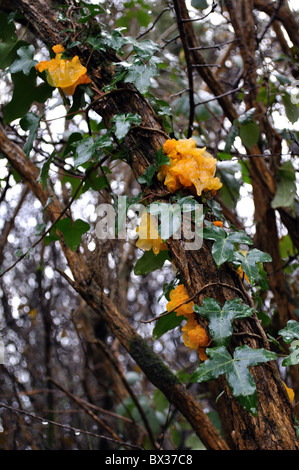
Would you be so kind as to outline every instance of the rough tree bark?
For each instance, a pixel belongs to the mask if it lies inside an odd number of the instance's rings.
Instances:
[[[253,373],[257,385],[259,405],[257,418],[249,415],[239,404],[231,394],[224,379],[217,380],[217,386],[224,389],[224,393],[219,401],[219,413],[226,421],[226,437],[228,445],[219,437],[195,401],[153,353],[128,322],[119,313],[108,297],[104,295],[91,277],[84,260],[79,252],[72,253],[62,242],[62,246],[75,280],[73,286],[89,305],[104,319],[123,345],[128,351],[153,383],[157,385],[190,421],[208,447],[222,449],[231,448],[252,450],[259,449],[273,449],[278,450],[299,449],[293,425],[292,409],[277,368],[276,364],[272,363],[254,368]],[[131,85],[121,84],[119,92],[110,95],[94,103],[93,110],[103,117],[108,127],[111,117],[117,113],[131,112],[140,114],[143,119],[141,126],[131,131],[125,138],[123,143],[130,155],[130,165],[136,177],[144,173],[145,168],[155,160],[156,153],[162,146],[166,137],[162,126],[149,104]],[[196,252],[186,251],[181,240],[169,240],[169,249],[172,260],[180,272],[183,281],[191,296],[201,291],[198,301],[205,297],[212,296],[222,303],[239,295],[246,303],[253,305],[238,275],[226,264],[218,270],[212,257],[209,243],[204,243],[202,249]],[[37,36],[43,41],[51,46],[62,41],[64,25],[56,20],[55,3],[42,0],[18,0],[16,3],[30,23]],[[36,172],[33,166],[16,146],[11,144],[1,129],[0,138],[0,148],[20,174],[37,197],[44,199],[44,195],[34,179]],[[267,338],[256,316],[236,323],[232,343],[232,347],[246,344],[253,348],[264,347],[269,349]],[[111,52],[104,54],[99,51],[92,54],[88,66],[89,75],[98,89],[110,81],[112,70],[112,63],[118,60]],[[77,51],[83,63],[87,61],[90,51],[83,47]],[[163,187],[156,181],[151,191],[163,198]],[[263,174],[262,178],[267,178],[267,174]]]

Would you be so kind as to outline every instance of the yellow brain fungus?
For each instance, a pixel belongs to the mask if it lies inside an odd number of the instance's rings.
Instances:
[[[199,325],[195,316],[193,309],[194,303],[193,301],[187,302],[189,295],[184,285],[181,284],[171,291],[169,296],[170,300],[166,307],[169,312],[175,309],[177,316],[182,315],[187,318],[186,324],[182,327],[183,339],[185,346],[193,349],[197,349],[200,359],[203,361],[207,359],[205,352],[205,349],[209,342],[205,329]],[[183,302],[187,303],[180,306],[179,305]]]
[[[195,139],[191,138],[177,140],[173,139],[169,139],[165,142],[163,147],[164,153],[168,155],[170,159],[170,165],[162,165],[158,173],[158,179],[164,182],[168,190],[172,193],[181,188],[187,187],[195,190],[199,197],[203,191],[216,191],[222,187],[219,177],[215,177],[217,160],[203,148],[197,148]]]
[[[73,95],[77,86],[81,84],[87,84],[91,82],[90,78],[86,75],[87,69],[81,64],[78,56],[76,56],[71,59],[63,59],[61,58],[65,48],[59,44],[52,47],[52,51],[56,54],[54,58],[49,61],[40,61],[35,67],[40,73],[46,70],[47,72],[47,81],[51,86],[61,88],[66,94]]]
[[[141,249],[148,251],[152,249],[156,256],[160,251],[167,250],[168,248],[167,244],[162,240],[159,234],[158,229],[157,219],[147,212],[144,212],[141,217],[140,224],[138,228],[137,226],[136,232],[138,233],[139,237],[138,241],[136,242],[136,246]]]
[[[170,300],[166,305],[167,311],[171,311],[175,309],[177,316],[182,315],[186,317],[190,315],[194,315],[193,307],[195,306],[193,301],[186,303],[179,307],[178,307],[181,303],[186,302],[189,298],[188,292],[183,284],[180,284],[174,289],[170,292],[169,296]]]

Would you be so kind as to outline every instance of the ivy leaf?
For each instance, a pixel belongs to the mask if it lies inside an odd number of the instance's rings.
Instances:
[[[89,36],[86,41],[88,43],[92,46],[94,50],[106,51],[106,44],[104,38],[100,37],[97,37]]]
[[[124,61],[118,64],[121,66],[128,72],[124,79],[125,82],[134,83],[136,87],[141,94],[146,94],[151,84],[151,79],[155,76],[159,75],[159,71],[157,69],[157,64],[161,62],[158,58],[152,57],[145,65],[141,59],[137,58],[131,63],[126,62]]]
[[[124,28],[120,27],[113,30],[111,34],[109,33],[103,32],[102,35],[105,39],[106,46],[113,49],[118,53],[120,54],[123,46],[131,42],[130,38],[123,36],[122,31],[127,28]]]
[[[156,166],[157,170],[160,166],[165,165],[169,165],[170,167],[170,160],[169,156],[164,154],[163,148],[162,148],[157,152],[156,157]]]
[[[227,236],[226,232],[222,227],[216,226],[213,223],[206,221],[205,222],[206,227],[203,228],[203,238],[216,241],[221,239],[225,239]]]
[[[272,260],[270,255],[257,249],[252,249],[246,253],[246,255],[240,252],[234,252],[234,256],[232,261],[240,262],[241,266],[243,270],[247,275],[251,284],[255,282],[259,275],[259,267],[257,263],[271,262]]]
[[[234,244],[228,239],[230,238],[222,238],[214,242],[212,249],[212,255],[214,259],[217,266],[218,267],[227,261],[232,259],[234,254]]]
[[[134,275],[145,275],[155,270],[162,268],[166,260],[170,260],[169,255],[167,250],[160,251],[156,256],[153,251],[149,250],[150,251],[145,251],[143,255],[137,262],[134,269]]]
[[[208,7],[209,5],[207,1],[208,0],[192,0],[191,3],[192,7],[196,9],[202,10]]]
[[[31,70],[38,62],[37,60],[33,60],[33,57],[35,49],[33,45],[27,45],[29,46],[24,46],[20,47],[17,51],[18,58],[13,62],[9,68],[9,72],[13,74],[18,72],[22,72],[27,76],[28,76]]]
[[[209,329],[216,346],[226,346],[228,345],[233,332],[233,320],[248,317],[253,314],[253,309],[246,305],[239,299],[234,299],[226,302],[223,307],[214,299],[210,298],[205,298],[203,301],[203,306],[194,305],[194,311],[201,316],[209,320]]]
[[[280,96],[282,96],[282,100],[285,108],[285,111],[286,115],[290,122],[294,124],[294,123],[298,121],[299,117],[299,109],[297,105],[293,103],[292,102],[290,95],[286,93],[284,93]]]
[[[241,125],[245,125],[251,123],[249,122],[253,122],[253,118],[255,113],[255,108],[251,108],[238,118],[238,123]]]
[[[240,129],[240,137],[244,146],[248,148],[250,148],[257,144],[260,135],[260,131],[259,127],[256,122],[251,122],[249,123],[241,126]]]
[[[227,237],[231,242],[236,243],[250,245],[254,244],[250,237],[248,237],[246,233],[243,231],[235,231],[237,232],[230,233]]]
[[[224,346],[206,349],[206,354],[211,357],[201,364],[199,366],[192,376],[190,381],[194,383],[199,383],[209,381],[215,379],[224,374],[225,374],[230,389],[234,396],[245,409],[253,415],[257,415],[257,395],[256,386],[252,375],[248,367],[259,365],[269,361],[277,359],[277,355],[274,353],[265,349],[253,349],[245,345],[236,348],[232,357]]]
[[[145,184],[148,186],[150,186],[152,182],[152,179],[155,173],[156,169],[156,167],[152,164],[148,166],[145,171],[144,174],[138,177],[137,180],[140,184]]]
[[[234,243],[239,243],[249,245],[253,243],[251,239],[247,236],[245,232],[239,231],[228,234],[226,232],[222,227],[214,226],[211,222],[205,221],[206,227],[203,228],[203,238],[207,239],[214,240],[214,243],[212,249],[212,254],[215,261],[218,267],[222,264],[227,261],[233,261],[235,256],[235,250]]]
[[[40,174],[37,181],[42,183],[43,189],[45,189],[47,185],[48,176],[50,167],[50,165],[55,155],[55,153],[53,152],[44,164],[41,169]]]
[[[17,51],[20,46],[28,44],[26,42],[21,40],[19,42],[16,32],[15,26],[12,15],[7,15],[3,13],[0,13],[0,68],[4,69],[10,66],[14,61],[17,57]]]
[[[150,40],[144,40],[139,42],[138,42],[133,46],[134,50],[139,57],[146,61],[147,61],[155,54],[160,50],[160,46],[157,45],[157,44]]]
[[[229,153],[233,145],[235,140],[239,133],[239,129],[236,120],[235,120],[232,125],[227,135],[226,140],[224,152]]]
[[[35,101],[43,103],[52,95],[54,88],[46,83],[36,86],[36,73],[32,69],[28,76],[27,76],[20,72],[11,75],[14,86],[13,96],[11,100],[4,108],[3,119],[6,124],[26,115],[30,109],[31,105]]]
[[[75,149],[74,154],[74,168],[76,169],[81,165],[85,163],[91,159],[94,154],[96,150],[96,145],[94,141],[93,137],[90,136],[85,138],[78,142],[73,143],[72,145]]]
[[[74,168],[76,169],[81,165],[87,162],[96,155],[97,148],[105,148],[110,146],[111,142],[109,136],[103,135],[94,140],[92,136],[88,136],[80,140],[75,139],[77,140],[69,145],[74,148]]]
[[[286,343],[289,343],[294,340],[299,340],[299,322],[298,322],[294,320],[289,320],[285,328],[280,330],[277,334],[281,335]]]
[[[65,218],[58,221],[56,225],[56,228],[63,233],[64,238],[65,242],[73,252],[77,249],[81,242],[82,235],[90,229],[90,225],[82,220],[78,219],[74,222],[69,218]]]
[[[271,202],[271,207],[274,209],[281,207],[288,207],[293,204],[296,194],[296,180],[295,171],[291,161],[288,161],[283,163],[277,172],[278,180],[276,193],[274,198]]]
[[[130,113],[124,114],[123,112],[122,114],[118,114],[112,118],[112,122],[114,123],[114,132],[116,136],[116,137],[120,142],[125,137],[133,125],[140,125],[142,121],[141,115]]]
[[[157,320],[156,324],[153,330],[153,339],[155,340],[159,338],[163,335],[168,331],[173,329],[181,324],[181,323],[184,319],[184,315],[177,316],[176,312],[172,312],[167,315],[163,316]]]
[[[36,139],[38,130],[42,116],[40,117],[35,114],[36,113],[30,112],[20,120],[20,124],[21,128],[25,131],[29,131],[29,136],[23,148],[24,152],[28,156],[33,146],[34,140]]]
[[[62,157],[66,157],[72,150],[73,144],[82,140],[82,134],[79,132],[74,132],[69,135],[69,136],[65,147],[61,155]]]
[[[282,365],[286,367],[294,365],[297,365],[299,368],[299,341],[297,340],[293,341],[292,340],[290,347],[290,354],[282,361]]]

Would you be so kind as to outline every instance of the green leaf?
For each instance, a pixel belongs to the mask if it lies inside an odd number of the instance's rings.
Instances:
[[[214,226],[211,222],[205,221],[206,227],[203,228],[203,237],[204,239],[208,239],[216,241],[221,239],[225,239],[227,236],[226,232],[222,227]]]
[[[253,118],[256,110],[254,109],[256,108],[251,108],[238,118],[238,123],[241,125],[245,125],[250,123],[253,122]]]
[[[90,225],[82,220],[78,219],[74,222],[69,218],[65,218],[58,221],[56,225],[56,228],[63,233],[65,243],[67,244],[72,251],[75,251],[79,246],[81,242],[82,235],[90,229]]]
[[[208,7],[209,5],[207,1],[208,0],[192,0],[191,3],[192,7],[196,9],[202,10]]]
[[[105,188],[109,187],[109,184],[106,175],[95,176],[91,174],[90,174],[85,182],[84,187],[81,193],[85,193],[90,188],[98,192]]]
[[[162,268],[166,260],[170,260],[169,255],[167,250],[160,251],[156,256],[153,251],[149,250],[150,251],[145,251],[143,255],[137,262],[134,269],[134,275],[144,275],[156,270]]]
[[[147,27],[150,22],[151,22],[152,16],[153,15],[151,15],[143,9],[141,8],[139,8],[136,13],[136,17],[138,22],[141,27]]]
[[[16,32],[15,26],[12,15],[7,15],[3,13],[0,13],[0,68],[4,69],[10,66],[14,61],[17,57],[17,51],[20,46],[28,44],[24,41],[19,41]]]
[[[24,75],[21,71],[12,75],[12,79],[14,86],[13,96],[11,100],[4,108],[4,113],[3,118],[5,123],[11,122],[26,115],[30,109],[32,103],[36,101],[40,103],[44,102],[52,95],[53,89],[51,86],[46,83],[36,86],[36,74],[33,69],[28,76]]]
[[[50,167],[50,165],[55,155],[54,151],[52,154],[47,160],[42,167],[39,177],[37,181],[42,183],[43,189],[45,189],[47,185],[48,176]]]
[[[31,70],[38,62],[39,61],[33,60],[33,57],[35,49],[34,46],[30,45],[26,46],[24,46],[19,48],[17,51],[18,58],[13,62],[9,68],[9,72],[13,74],[18,72],[22,72],[26,75],[28,76]]]
[[[194,383],[199,383],[209,381],[215,379],[224,374],[225,374],[230,389],[235,397],[244,408],[253,415],[257,415],[257,395],[256,386],[252,375],[248,367],[259,365],[269,361],[277,359],[277,355],[274,353],[265,349],[253,349],[245,345],[235,349],[233,358],[224,346],[206,349],[206,354],[211,357],[201,364],[199,366],[190,379]]]
[[[137,55],[144,60],[147,61],[155,54],[160,50],[160,46],[150,40],[146,40],[138,42],[133,46],[133,48]]]
[[[44,242],[46,246],[51,245],[49,244],[53,241],[55,242],[59,240],[59,237],[56,232],[56,228],[54,227],[52,227],[50,231],[49,235],[48,235],[44,238]]]
[[[183,315],[177,316],[176,312],[172,312],[165,316],[163,316],[157,320],[156,324],[153,330],[153,339],[155,340],[159,338],[163,335],[168,331],[173,329],[180,325],[183,320],[184,320],[184,316]]]
[[[91,136],[88,136],[79,141],[73,143],[72,146],[75,150],[74,151],[74,168],[76,169],[83,164],[87,162],[93,157],[95,153],[97,148],[97,144]]]
[[[299,109],[297,105],[293,103],[292,103],[290,95],[286,93],[281,94],[283,102],[285,109],[286,115],[290,122],[294,124],[294,123],[298,121],[299,117]]]
[[[72,144],[76,143],[74,142],[80,142],[78,141],[82,140],[82,134],[79,132],[74,132],[69,135],[69,136],[65,147],[61,155],[63,157],[67,156],[71,151],[72,153],[73,148]]]
[[[257,144],[260,135],[260,131],[259,127],[256,122],[250,122],[250,123],[243,125],[241,125],[240,130],[240,137],[245,147],[250,148]]]
[[[282,361],[282,365],[286,367],[296,365],[297,365],[299,369],[299,341],[297,340],[293,341],[292,341],[290,345],[290,354]]]
[[[248,317],[253,314],[253,309],[249,307],[239,299],[234,299],[226,302],[223,307],[214,299],[210,298],[205,298],[203,301],[203,306],[194,305],[194,311],[201,316],[209,320],[209,329],[216,346],[227,346],[231,338],[233,331],[233,320]]]
[[[131,42],[131,39],[127,37],[123,36],[122,31],[127,28],[124,28],[120,27],[113,30],[111,34],[106,32],[102,32],[102,36],[104,37],[106,46],[113,49],[118,53],[120,54],[123,46]]]
[[[299,340],[299,322],[298,322],[294,320],[289,320],[285,328],[280,330],[278,334],[282,336],[284,341],[287,343],[289,343],[294,340]]]
[[[118,114],[112,118],[112,122],[114,123],[114,132],[116,136],[116,137],[120,142],[125,137],[133,125],[140,125],[142,121],[141,115],[131,113],[123,114],[125,113],[121,114]]]
[[[147,94],[148,90],[151,85],[151,79],[160,74],[157,68],[157,64],[161,62],[157,57],[153,57],[145,64],[142,59],[136,58],[132,63],[124,62],[120,62],[118,65],[125,69],[127,73],[124,79],[125,83],[134,83],[136,87],[141,94]]]
[[[170,160],[169,156],[164,154],[163,149],[162,147],[157,153],[156,156],[156,166],[157,170],[160,166],[165,165],[169,165],[170,167]]]
[[[106,44],[104,38],[101,37],[97,37],[89,36],[86,41],[88,43],[92,46],[94,50],[97,50],[106,51]]]
[[[255,282],[259,275],[259,267],[257,263],[271,262],[272,260],[270,255],[257,249],[252,249],[246,253],[246,257],[242,252],[235,252],[232,262],[233,261],[241,262],[240,263],[243,270],[247,275],[251,283]]]
[[[137,180],[140,184],[145,184],[148,186],[150,186],[152,182],[152,179],[155,173],[156,169],[156,167],[152,164],[148,166],[145,171],[144,174],[138,177]]]
[[[230,238],[221,238],[216,241],[213,245],[212,250],[212,254],[215,261],[218,267],[227,261],[232,259],[234,254],[234,244],[228,239]]]
[[[46,228],[47,223],[41,223],[37,225],[36,228],[35,236],[41,236],[41,235]]]
[[[21,128],[25,131],[29,131],[29,136],[23,148],[24,152],[28,156],[33,146],[34,140],[36,139],[38,130],[42,116],[40,117],[35,114],[31,112],[30,112],[20,120],[20,124]]]
[[[227,135],[226,140],[224,152],[227,153],[229,153],[233,145],[235,140],[239,133],[239,129],[236,120],[235,120],[232,125]]]
[[[237,232],[230,233],[227,237],[231,242],[236,243],[244,244],[248,245],[252,245],[253,243],[252,239],[249,237],[247,235],[244,231],[235,231]]]
[[[205,221],[206,227],[203,228],[203,238],[207,239],[214,240],[214,243],[212,249],[212,254],[215,261],[218,267],[222,264],[227,261],[233,261],[235,256],[235,243],[250,245],[254,242],[242,231],[238,231],[228,234],[226,232],[222,227],[214,226],[211,222]]]
[[[213,199],[208,199],[206,202],[206,203],[211,210],[215,217],[220,218],[222,217],[222,208],[220,204],[216,201]]]
[[[282,166],[278,169],[277,174],[278,180],[276,193],[274,198],[271,202],[271,207],[274,209],[281,207],[288,207],[293,204],[296,194],[296,180],[295,171],[291,161],[287,161],[282,164]]]

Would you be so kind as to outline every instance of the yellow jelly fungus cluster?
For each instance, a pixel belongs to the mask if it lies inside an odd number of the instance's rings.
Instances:
[[[91,82],[91,79],[86,75],[87,69],[81,64],[78,56],[73,57],[71,60],[61,58],[65,48],[59,44],[53,47],[52,50],[56,54],[54,58],[49,61],[40,61],[35,67],[40,73],[47,70],[47,80],[50,86],[61,88],[66,94],[73,95],[77,86],[81,84],[87,84]]]
[[[197,148],[195,139],[180,139],[182,140],[168,139],[164,144],[163,149],[165,154],[169,156],[170,160],[170,165],[161,165],[157,176],[159,180],[164,182],[168,190],[172,193],[179,189],[187,187],[191,189],[195,189],[197,195],[200,196],[204,192],[210,191],[215,192],[223,186],[218,177],[215,177],[217,160],[203,148]]]
[[[159,254],[160,251],[167,250],[168,248],[167,243],[163,242],[159,234],[158,229],[157,219],[147,212],[144,212],[141,217],[139,228],[138,226],[136,230],[139,236],[139,238],[136,244],[137,247],[146,251],[148,251],[152,249],[155,255]]]
[[[203,361],[207,359],[205,352],[205,349],[209,342],[205,329],[199,325],[195,316],[193,309],[194,305],[193,301],[185,302],[189,299],[188,292],[183,284],[181,284],[171,291],[169,296],[170,300],[166,307],[169,312],[175,309],[177,316],[183,315],[187,320],[186,324],[182,327],[183,339],[185,346],[193,349],[197,349],[200,359]],[[184,301],[185,303],[181,305]]]

